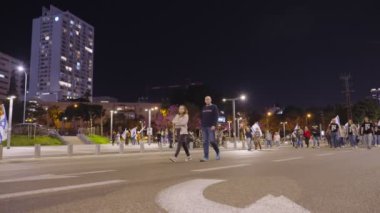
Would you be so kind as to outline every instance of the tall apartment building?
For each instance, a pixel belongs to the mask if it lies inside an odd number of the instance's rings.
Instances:
[[[17,99],[15,100],[23,101],[24,91],[24,73],[17,72],[17,68],[20,66],[26,66],[23,64],[25,63],[20,60],[10,56],[1,52],[0,53],[0,100],[4,100],[6,99],[11,86],[11,82],[12,76],[13,74],[14,80],[15,78],[14,85],[16,92]]]
[[[70,99],[75,99],[84,97],[88,94],[91,99],[93,88],[93,69],[94,47],[94,27],[85,22],[68,11],[63,11],[51,5],[50,8],[43,8],[41,17],[33,19],[32,40],[30,70],[30,85],[29,98],[33,98],[40,99],[44,101],[64,101]]]

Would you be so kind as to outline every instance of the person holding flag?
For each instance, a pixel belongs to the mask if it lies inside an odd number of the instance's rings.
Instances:
[[[262,150],[261,143],[261,138],[263,135],[263,134],[259,125],[257,121],[251,128],[252,132],[253,139],[255,147],[255,149],[256,151],[259,147],[261,151]]]

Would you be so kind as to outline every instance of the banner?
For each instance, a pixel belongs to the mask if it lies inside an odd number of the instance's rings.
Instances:
[[[6,113],[3,103],[0,107],[0,145],[3,141],[7,140],[7,135],[8,125]]]

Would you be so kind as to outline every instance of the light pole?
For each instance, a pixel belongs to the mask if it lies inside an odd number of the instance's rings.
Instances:
[[[286,121],[284,122],[280,122],[280,123],[283,127],[283,135],[285,141],[286,132],[285,125],[286,127],[287,123]]]
[[[272,113],[271,112],[267,112],[266,120],[267,124],[267,130],[269,130],[269,119],[271,115],[272,117]]]
[[[23,118],[23,122],[21,123],[24,123],[26,119],[26,104],[27,88],[28,76],[25,68],[23,67],[25,66],[20,65],[17,67],[17,71],[19,72],[23,72],[25,76],[24,89],[24,99]]]
[[[229,137],[230,139],[231,137],[231,121],[228,121]]]
[[[17,96],[9,96],[7,99],[10,101],[9,110],[8,128],[7,135],[7,149],[10,149],[11,138],[12,124],[13,107],[13,102],[16,97]]]
[[[241,116],[240,118],[237,119],[237,131],[238,135],[237,133],[239,141],[240,141],[240,120],[242,120]]]
[[[306,126],[308,126],[308,119],[311,118],[311,114],[309,112],[306,116]]]
[[[246,96],[244,95],[239,96],[241,97],[233,98],[225,98],[224,97],[223,102],[230,101],[232,102],[233,124],[233,135],[234,143],[236,143],[236,101],[239,100],[244,100],[242,101],[246,100]]]
[[[151,142],[151,137],[153,133],[151,125],[151,114],[152,114],[151,112],[159,109],[157,108],[159,107],[153,107],[149,109],[145,109],[146,112],[148,112],[148,126],[147,130],[148,140],[149,145]]]
[[[113,115],[117,113],[118,112],[114,110],[110,110],[110,139],[112,142],[113,128]]]

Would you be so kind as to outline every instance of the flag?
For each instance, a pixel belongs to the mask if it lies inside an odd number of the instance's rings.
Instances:
[[[131,130],[131,138],[135,138],[137,134],[137,127],[136,127],[132,129]]]
[[[254,126],[253,124],[251,128],[253,135],[254,135],[258,132],[260,136],[260,138],[263,134],[261,129],[257,121],[255,124],[254,122]]]
[[[300,126],[297,124],[294,129],[294,131],[296,131],[300,129]]]
[[[3,103],[0,107],[0,145],[3,141],[7,140],[7,135],[8,125],[6,113]]]
[[[339,115],[338,114],[335,118],[336,125],[337,123],[340,127],[341,126],[340,121]]]
[[[139,133],[143,132],[145,128],[145,126],[141,126],[143,127],[139,130]]]
[[[127,135],[127,129],[125,129],[121,136],[123,139],[126,139]]]

